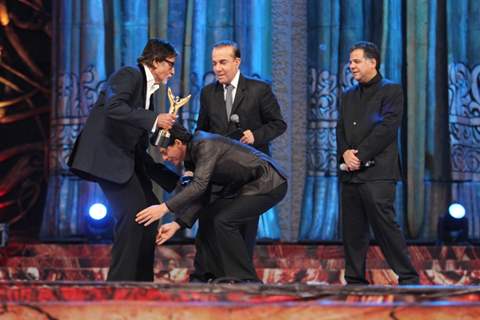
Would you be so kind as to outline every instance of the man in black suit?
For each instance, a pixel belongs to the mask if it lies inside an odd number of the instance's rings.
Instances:
[[[399,277],[399,284],[418,284],[419,280],[418,275],[411,263],[403,234],[395,219],[394,205],[396,180],[400,178],[399,162],[397,147],[397,132],[402,120],[403,104],[403,95],[401,86],[383,78],[379,73],[380,55],[376,46],[369,42],[359,42],[350,49],[350,69],[358,84],[343,94],[341,102],[340,115],[337,127],[338,153],[340,160],[341,198],[344,248],[345,254],[345,279],[348,284],[368,284],[365,275],[366,256],[369,243],[369,224],[371,225],[375,236],[388,263]]]
[[[246,77],[240,73],[241,53],[237,44],[232,41],[222,41],[215,44],[212,51],[212,65],[217,81],[204,87],[201,93],[201,105],[196,129],[232,137],[252,146],[270,156],[269,143],[284,132],[287,126],[283,119],[279,105],[269,85],[262,81]],[[191,276],[191,281],[208,281],[210,271],[206,269],[200,262],[203,258],[199,255],[204,238],[211,234],[210,226],[203,222],[203,215],[199,221],[199,228],[196,243],[197,253],[195,261],[195,271]],[[242,233],[247,242],[250,255],[252,258],[257,234],[258,219],[247,222],[242,228]]]
[[[91,111],[84,127],[76,142],[69,160],[69,165],[74,173],[83,178],[99,183],[109,202],[115,219],[114,241],[111,253],[112,257],[107,280],[112,281],[153,281],[154,243],[156,232],[156,224],[145,229],[134,222],[136,212],[158,202],[152,190],[151,177],[169,192],[175,188],[179,177],[161,164],[156,164],[147,152],[149,134],[159,128],[170,128],[176,118],[169,114],[155,114],[150,99],[161,83],[165,84],[174,75],[174,65],[177,53],[172,45],[162,40],[150,39],[146,45],[136,67],[123,67],[110,77]]]
[[[211,235],[205,238],[201,248],[204,262],[214,278],[226,278],[246,282],[259,282],[247,244],[241,232],[241,227],[247,222],[258,219],[258,216],[279,202],[284,196],[287,190],[287,180],[285,175],[270,157],[243,143],[215,134],[199,131],[193,136],[177,123],[170,129],[171,139],[168,147],[159,149],[164,159],[178,165],[185,161],[185,165],[193,168],[193,180],[170,199],[163,203],[146,208],[137,214],[136,222],[148,226],[170,211],[176,214],[175,221],[164,225],[158,231],[157,244],[161,244],[170,238],[182,227],[191,227],[199,215],[213,227]]]
[[[238,45],[231,41],[222,41],[214,45],[212,52],[212,65],[217,81],[204,87],[201,93],[201,105],[196,129],[227,136],[238,129],[242,129],[239,139],[242,143],[249,144],[270,156],[269,143],[284,132],[287,126],[283,119],[279,105],[269,85],[262,81],[243,76],[240,72],[241,54]],[[231,90],[231,98],[229,92]]]

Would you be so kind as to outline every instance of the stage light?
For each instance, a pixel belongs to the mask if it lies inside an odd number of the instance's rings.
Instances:
[[[89,207],[89,216],[94,220],[100,220],[104,219],[107,215],[107,210],[106,206],[101,203],[96,203]]]
[[[109,241],[112,239],[113,229],[113,220],[112,216],[109,212],[106,205],[100,202],[97,202],[90,206],[88,211],[87,224],[88,236],[89,240],[94,241]]]
[[[465,209],[461,204],[457,203],[454,203],[450,205],[448,211],[451,217],[452,217],[456,219],[462,219],[465,215]]]
[[[454,203],[449,206],[448,211],[444,215],[439,218],[437,227],[438,239],[440,243],[451,244],[464,244],[468,242],[468,219],[466,215],[466,210],[460,203]]]

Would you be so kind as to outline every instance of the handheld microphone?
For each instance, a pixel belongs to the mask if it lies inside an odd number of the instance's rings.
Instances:
[[[239,128],[240,124],[240,119],[238,114],[232,114],[230,117],[230,121],[234,123],[237,128]]]
[[[374,160],[370,160],[364,163],[361,163],[360,168],[361,169],[365,169],[371,167],[373,167],[375,165],[375,161]],[[342,171],[348,171],[348,167],[345,163],[341,163],[339,166],[339,170]]]
[[[226,136],[232,139],[240,140],[243,135],[243,129],[240,128],[240,119],[238,114],[232,114],[230,117],[230,122],[234,123],[236,128],[236,129],[228,134]]]

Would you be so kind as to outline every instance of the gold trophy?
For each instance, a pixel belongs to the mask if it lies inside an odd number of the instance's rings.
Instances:
[[[170,87],[168,89],[168,95],[170,106],[169,113],[176,116],[179,109],[190,101],[191,95],[181,98],[178,96],[174,96]],[[154,145],[165,148],[167,147],[170,139],[170,134],[167,129],[163,129],[158,132],[157,136],[154,141]]]

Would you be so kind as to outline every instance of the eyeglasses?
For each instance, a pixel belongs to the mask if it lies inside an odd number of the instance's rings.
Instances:
[[[173,69],[175,65],[175,61],[171,61],[166,59],[162,61],[166,62],[169,66],[169,67]]]

